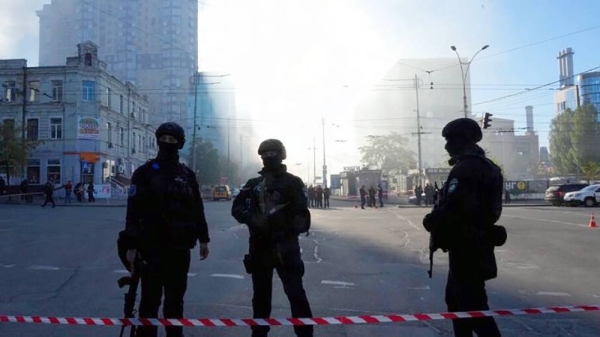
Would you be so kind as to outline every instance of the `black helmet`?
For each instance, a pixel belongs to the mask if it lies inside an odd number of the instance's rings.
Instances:
[[[264,153],[272,151],[277,152],[278,154],[281,158],[281,160],[285,160],[287,156],[285,147],[284,146],[282,142],[276,139],[267,139],[261,143],[258,150],[258,154],[262,156]]]
[[[174,137],[178,140],[179,144],[179,149],[183,148],[185,141],[185,131],[181,126],[176,123],[172,122],[167,122],[160,125],[156,130],[155,134],[158,142],[160,137],[164,135],[169,135]]]
[[[450,122],[443,128],[442,133],[442,137],[447,138],[460,137],[474,143],[481,141],[482,137],[482,133],[481,128],[477,122],[472,119],[468,118],[460,118],[454,120]]]

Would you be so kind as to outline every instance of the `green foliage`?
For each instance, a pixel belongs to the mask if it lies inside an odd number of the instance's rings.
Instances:
[[[219,159],[219,155],[218,150],[214,148],[212,142],[202,140],[202,138],[195,139],[196,145],[195,154],[196,170],[196,174],[201,185],[211,185],[217,183],[220,174]],[[191,152],[193,148],[193,145],[190,149],[190,158],[192,158]],[[193,166],[193,163],[189,164]]]
[[[381,136],[367,136],[367,141],[368,145],[359,148],[362,156],[361,162],[368,166],[375,166],[380,168],[385,171],[388,170],[401,170],[406,172],[408,169],[416,167],[415,154],[407,148],[407,144],[408,140],[395,132],[389,135]]]
[[[0,170],[7,174],[7,183],[11,182],[9,177],[13,176],[20,175],[25,167],[30,153],[38,146],[43,143],[42,141],[22,139],[21,134],[22,129],[14,125],[14,123],[0,123]]]
[[[600,162],[588,161],[581,166],[582,172],[585,177],[588,181],[588,182],[596,180],[600,172]]]
[[[556,173],[564,175],[576,173],[578,165],[591,161],[596,162],[600,161],[600,130],[597,119],[598,115],[596,109],[591,105],[585,105],[573,111],[568,109],[554,118],[551,123],[551,130],[549,135],[551,160],[555,168]]]

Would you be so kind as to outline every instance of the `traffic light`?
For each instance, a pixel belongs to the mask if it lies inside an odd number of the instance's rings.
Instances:
[[[486,129],[490,127],[491,126],[490,122],[493,120],[490,117],[494,115],[486,112],[484,116],[483,125],[483,129]]]

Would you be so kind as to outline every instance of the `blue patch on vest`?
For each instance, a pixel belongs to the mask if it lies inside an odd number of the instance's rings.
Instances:
[[[160,168],[159,164],[155,162],[155,163],[152,164],[152,168],[155,170],[158,170]]]
[[[129,189],[128,190],[128,196],[131,197],[135,196],[137,189],[136,185],[130,185]]]

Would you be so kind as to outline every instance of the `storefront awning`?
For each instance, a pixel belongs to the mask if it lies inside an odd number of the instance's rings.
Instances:
[[[99,158],[100,158],[98,154],[93,152],[81,152],[79,153],[80,159],[81,161],[85,161],[89,163],[96,163]]]

